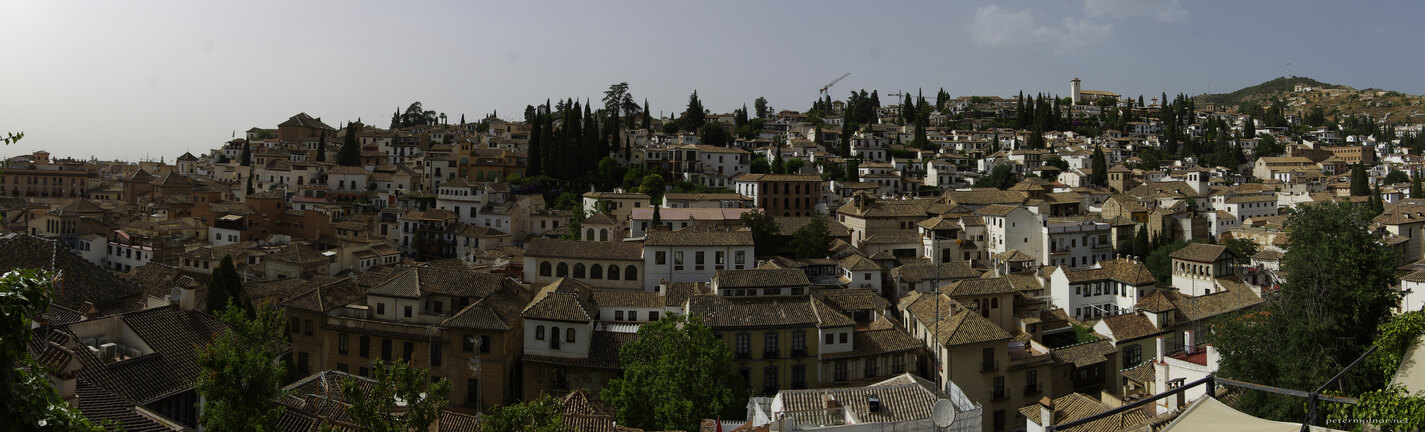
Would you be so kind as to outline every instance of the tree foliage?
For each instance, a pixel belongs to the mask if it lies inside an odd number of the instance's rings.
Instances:
[[[1169,256],[1172,253],[1187,246],[1191,242],[1185,241],[1178,241],[1160,245],[1150,253],[1144,261],[1145,265],[1157,280],[1159,284],[1171,285],[1171,260]]]
[[[780,230],[771,216],[762,211],[758,210],[744,213],[739,217],[745,227],[749,228],[753,236],[755,252],[760,256],[768,255],[774,249]]]
[[[326,162],[326,150],[325,133],[324,129],[320,134],[315,157],[317,162]]]
[[[428,371],[399,359],[394,362],[377,361],[373,364],[374,382],[369,392],[363,391],[362,385],[357,378],[348,378],[341,383],[342,393],[350,405],[348,412],[356,426],[362,430],[376,432],[403,432],[427,430],[438,418],[449,402],[447,398],[451,390],[450,380],[443,378],[432,384]],[[403,414],[394,414],[399,406],[405,409]]]
[[[1250,257],[1256,254],[1260,251],[1259,245],[1254,241],[1248,238],[1235,238],[1226,240],[1222,243],[1237,257],[1239,264],[1250,264]]]
[[[1215,319],[1210,339],[1222,354],[1219,374],[1225,377],[1279,387],[1313,390],[1342,370],[1370,346],[1377,327],[1386,322],[1401,296],[1390,288],[1398,252],[1382,243],[1367,227],[1371,219],[1363,206],[1328,201],[1294,208],[1285,225],[1293,243],[1282,260],[1282,271],[1290,276],[1260,313],[1239,313]],[[1244,393],[1243,406],[1252,415],[1282,420],[1299,419],[1303,413],[1301,400],[1263,392]],[[1358,367],[1346,374],[1335,388],[1345,394],[1357,394],[1379,386],[1383,379],[1378,368]]]
[[[1095,146],[1091,159],[1091,173],[1090,180],[1093,185],[1100,186],[1107,186],[1108,166],[1105,155],[1101,146]]]
[[[1370,192],[1370,188],[1367,177],[1366,168],[1361,164],[1352,165],[1350,176],[1350,196],[1367,196]]]
[[[490,414],[486,416],[480,428],[481,432],[561,432],[566,430],[560,410],[560,401],[551,395],[543,394],[536,399],[493,408]]]
[[[357,131],[348,124],[346,129],[343,143],[336,157],[336,163],[341,166],[359,166],[361,161],[361,149],[357,139]]]
[[[726,127],[719,123],[715,122],[708,122],[699,128],[699,137],[702,144],[722,147],[726,147],[730,143],[731,137]]]
[[[696,131],[704,125],[706,121],[706,114],[705,109],[700,100],[696,91],[690,95],[687,107],[681,122],[686,131]]]
[[[34,360],[26,349],[35,333],[32,329],[31,317],[37,316],[49,309],[54,274],[37,270],[14,270],[0,276],[0,366],[0,383],[6,391],[0,392],[0,430],[14,431],[27,430],[78,431],[100,431],[105,430],[82,417],[82,413],[61,398],[48,378],[45,367]]]
[[[796,250],[799,257],[805,259],[817,259],[829,257],[832,240],[825,217],[813,217],[809,222],[796,230],[792,235],[792,245]]]
[[[196,390],[203,396],[200,422],[206,430],[217,432],[230,431],[274,431],[284,409],[274,401],[283,394],[282,387],[285,371],[284,365],[278,361],[284,341],[284,316],[282,310],[266,305],[260,306],[250,320],[246,312],[230,300],[224,309],[209,308],[210,311],[222,310],[218,317],[229,328],[220,334],[208,345],[197,350],[197,363],[201,367]],[[226,257],[224,263],[231,264]]]
[[[242,297],[242,279],[237,273],[231,255],[224,257],[209,278],[206,300],[206,310],[216,313],[225,309],[230,303],[235,304],[244,309],[252,309]]]
[[[619,424],[650,430],[696,430],[703,418],[736,418],[744,415],[748,392],[746,383],[733,368],[730,349],[696,316],[666,314],[661,320],[640,326],[637,338],[620,348],[620,363],[625,366],[622,376],[611,380],[601,394],[602,398],[614,406]]]
[[[998,164],[992,169],[990,174],[978,180],[975,185],[977,187],[992,187],[1004,190],[1012,186],[1018,181],[1018,177],[1012,172],[1008,164]]]

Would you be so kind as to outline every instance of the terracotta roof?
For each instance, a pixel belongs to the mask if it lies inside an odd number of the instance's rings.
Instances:
[[[318,120],[303,112],[289,118],[288,120],[283,122],[278,125],[279,128],[284,127],[293,127],[312,128],[332,131],[336,131],[336,129]]]
[[[1172,303],[1166,296],[1163,289],[1158,289],[1146,296],[1135,304],[1135,308],[1141,310],[1154,313],[1159,313],[1173,310],[1175,307]]]
[[[776,217],[771,219],[778,228],[781,235],[789,236],[812,220],[812,217]],[[850,231],[845,225],[831,218],[819,217],[826,221],[827,230],[831,237],[850,237]]]
[[[1136,313],[1116,315],[1103,318],[1102,321],[1109,329],[1114,339],[1119,342],[1132,340],[1161,332],[1141,311]]]
[[[1099,339],[1094,341],[1077,344],[1050,350],[1057,363],[1071,363],[1076,367],[1084,367],[1107,361],[1107,355],[1118,352],[1113,341],[1108,339]]]
[[[281,306],[320,312],[324,313],[350,304],[362,299],[363,290],[357,283],[348,278],[334,278],[318,277],[309,282],[310,289],[279,304]]]
[[[1283,253],[1274,249],[1264,249],[1250,257],[1251,259],[1263,261],[1278,261],[1285,257]]]
[[[1013,204],[1017,205],[1024,202],[1025,197],[1022,193],[1011,191],[1007,191],[990,188],[979,188],[968,191],[949,191],[945,192],[945,196],[951,204],[973,206],[981,206],[995,204]]]
[[[697,295],[690,297],[688,305],[688,313],[701,316],[705,324],[715,329],[781,327],[805,327],[814,326],[819,328],[852,326],[855,322],[815,297],[751,297],[730,299],[715,295]]]
[[[930,420],[935,403],[945,396],[936,390],[934,384],[909,374],[904,374],[894,378],[864,387],[851,387],[793,390],[783,390],[776,396],[781,400],[788,419],[799,424],[824,425],[830,426],[843,422],[845,417],[853,415],[864,424],[915,424],[910,422]],[[836,399],[848,412],[844,415],[829,415],[825,409],[828,398]],[[870,411],[868,400],[873,397],[879,399],[881,409],[874,413]]]
[[[192,389],[199,370],[194,347],[206,345],[224,327],[216,318],[200,312],[184,311],[173,305],[126,313],[109,319],[116,320],[151,348],[154,352],[122,361],[107,363],[88,349],[73,350],[83,366],[78,372],[81,383],[100,387],[131,405],[144,405],[166,397],[177,392]],[[72,333],[68,326],[57,330]]]
[[[1170,254],[1169,257],[1175,259],[1179,259],[1197,262],[1209,263],[1217,261],[1223,253],[1228,253],[1226,246],[1201,243],[1192,243]]]
[[[888,301],[870,289],[860,288],[850,288],[846,289],[831,289],[821,291],[821,298],[828,305],[840,311],[863,310],[869,310],[879,312],[885,311],[891,305]]]
[[[1077,393],[1072,393],[1052,400],[1053,418],[1056,424],[1061,424],[1086,418],[1109,410],[1109,408],[1088,396]],[[1112,415],[1078,426],[1068,429],[1074,432],[1115,432],[1134,429],[1153,420],[1152,416],[1140,409],[1126,411]],[[1040,404],[1034,404],[1020,408],[1018,412],[1036,424],[1041,422]]]
[[[859,254],[854,253],[842,259],[838,262],[839,266],[846,270],[855,272],[876,271],[884,271],[883,267],[879,264]]]
[[[1000,277],[1001,278],[988,278],[966,279],[956,281],[942,288],[947,294],[953,297],[962,296],[969,296],[1003,294],[1012,294],[1018,291],[1010,284],[1008,279]]]
[[[982,272],[971,267],[967,262],[957,262],[936,264],[926,260],[922,260],[895,268],[891,271],[893,279],[898,279],[903,282],[913,283],[938,279],[945,284],[954,280],[980,277]]]
[[[536,238],[529,241],[524,252],[526,257],[570,258],[634,261],[642,262],[642,245],[638,243],[626,242],[593,242]]]
[[[463,268],[441,267],[416,267],[401,270],[385,281],[372,287],[366,294],[373,295],[417,299],[432,295],[442,295],[460,297],[482,297],[501,289],[511,283],[506,276],[486,273],[480,273]]]
[[[331,261],[328,257],[306,245],[295,243],[284,246],[266,256],[265,261],[273,261],[297,264],[308,264],[326,262]]]
[[[753,246],[752,232],[746,230],[724,231],[702,229],[687,228],[674,231],[648,231],[644,246]]]
[[[589,322],[595,320],[598,315],[598,307],[593,302],[593,289],[587,284],[576,280],[565,278],[561,278],[540,289],[528,305],[522,312],[522,316],[528,319],[536,319],[575,322]]]
[[[1013,338],[1010,334],[978,313],[970,310],[949,297],[940,294],[939,307],[937,311],[935,295],[913,291],[901,298],[902,308],[912,315],[927,328],[940,330],[935,339],[945,345],[958,345],[1007,340]]]
[[[1075,270],[1060,267],[1060,270],[1065,272],[1066,278],[1072,283],[1102,280],[1113,280],[1136,286],[1153,284],[1156,280],[1151,273],[1143,263],[1124,259],[1098,261],[1098,268]]]
[[[807,286],[811,284],[804,271],[797,269],[750,269],[746,270],[718,270],[712,280],[719,289],[734,288],[790,287]]]
[[[1173,302],[1177,308],[1187,319],[1196,321],[1210,318],[1261,304],[1263,300],[1251,290],[1248,286],[1235,276],[1216,278],[1217,285],[1222,289],[1209,294],[1195,297],[1181,296]]]
[[[18,269],[42,269],[61,273],[54,283],[53,304],[77,311],[87,302],[99,309],[101,315],[131,310],[143,298],[144,288],[121,278],[111,271],[93,264],[74,254],[68,252],[68,247],[61,242],[47,240],[22,234],[16,234],[0,240],[0,269],[0,273]]]

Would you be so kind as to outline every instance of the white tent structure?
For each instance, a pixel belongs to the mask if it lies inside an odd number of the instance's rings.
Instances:
[[[1211,397],[1203,397],[1189,405],[1176,419],[1160,431],[1165,432],[1211,431],[1216,432],[1300,432],[1302,425],[1298,423],[1283,422],[1261,419],[1236,410]],[[1338,430],[1313,426],[1309,429],[1314,432],[1329,432]]]
[[[1408,392],[1412,393],[1425,390],[1425,336],[1422,336],[1412,345],[1406,351],[1396,373],[1393,378],[1391,384],[1397,384],[1403,386]]]

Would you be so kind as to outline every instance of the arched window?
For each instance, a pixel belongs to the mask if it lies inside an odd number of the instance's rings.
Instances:
[[[547,277],[551,276],[552,270],[552,266],[550,262],[546,261],[542,261],[539,266],[539,275]]]
[[[594,238],[594,231],[592,228],[588,228],[587,230],[586,228],[586,238],[591,242]]]
[[[620,278],[619,270],[619,266],[615,265],[610,265],[608,268],[608,280],[619,280]]]
[[[634,281],[638,280],[636,270],[636,266],[630,265],[625,268],[625,275],[624,279],[628,281]]]
[[[599,240],[602,241],[607,241],[608,239],[608,230],[606,229],[600,229],[599,234]]]
[[[556,274],[557,277],[564,277],[568,276],[568,267],[567,263],[562,262],[558,264]]]
[[[566,342],[571,343],[576,343],[576,331],[574,328],[566,329]]]
[[[584,264],[580,263],[576,263],[574,267],[574,271],[573,276],[575,278],[584,278],[586,277]]]
[[[590,268],[590,279],[603,279],[603,267],[598,264],[593,264]]]
[[[537,340],[543,340],[544,338],[545,332],[545,328],[542,324],[536,327],[536,329],[535,336]]]

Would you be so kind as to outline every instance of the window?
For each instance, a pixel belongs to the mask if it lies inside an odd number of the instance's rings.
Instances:
[[[655,254],[655,261],[656,265],[666,265],[666,251],[656,251]]]
[[[556,277],[563,277],[568,276],[569,271],[568,270],[568,264],[562,262],[557,265],[556,270]]]
[[[412,306],[405,306],[404,309],[404,317],[407,318],[411,318],[413,309]]]
[[[734,254],[734,264],[739,265],[739,266],[744,264],[746,260],[746,255],[745,251],[735,251]]]
[[[695,251],[695,270],[704,270],[704,264],[705,252],[703,251]]]
[[[391,361],[392,349],[392,341],[388,339],[384,339],[382,342],[382,352],[381,357],[383,361]]]
[[[639,280],[636,271],[638,270],[632,265],[628,265],[630,266],[625,267],[625,272],[624,279],[628,281],[634,281]]]
[[[628,316],[628,320],[633,321],[637,321],[638,319],[637,315],[637,311],[632,311],[632,310],[627,312]]]
[[[403,342],[403,358],[408,362],[412,361],[414,352],[414,346],[413,342]]]
[[[377,309],[376,307],[377,313],[376,311],[377,315],[384,315],[385,313],[385,304],[383,303],[377,303]]]
[[[806,366],[799,364],[791,366],[791,385],[792,389],[802,389],[806,387]]]
[[[570,329],[566,329],[566,342],[571,343],[576,343],[576,329],[572,328],[568,328]]]
[[[1001,399],[1007,397],[1005,389],[1005,381],[1003,376],[996,376],[993,380],[993,384],[992,395],[994,399]]]
[[[902,355],[897,355],[892,358],[892,373],[899,374],[905,372],[905,357]]]
[[[590,279],[603,279],[603,267],[599,264],[593,264],[590,268]]]
[[[465,334],[461,339],[462,345],[462,352],[468,353],[473,351],[474,345],[474,336],[469,334]]]
[[[552,271],[552,267],[551,263],[547,261],[542,261],[539,266],[539,275],[547,277],[551,275]]]
[[[369,336],[361,336],[359,339],[359,355],[363,358],[369,358],[369,353],[370,341]]]
[[[295,334],[301,332],[301,319],[295,317],[291,319],[290,332]]]
[[[1141,363],[1142,347],[1143,346],[1135,344],[1125,346],[1123,350],[1123,368],[1128,368]]]
[[[348,335],[343,333],[338,335],[338,353],[344,355],[348,353]]]
[[[483,335],[479,337],[480,345],[480,353],[491,353],[490,340],[489,336]]]
[[[549,342],[549,349],[559,349],[560,345],[560,334],[559,336],[560,328],[558,327],[551,327],[551,330]]]
[[[1037,370],[1030,370],[1026,372],[1025,385],[1026,393],[1035,393],[1040,391],[1037,381]]]
[[[847,378],[847,362],[843,360],[836,363],[834,369],[834,381],[845,381]]]
[[[312,320],[304,320],[304,335],[310,336],[313,335],[313,324]]]
[[[442,352],[440,344],[432,343],[430,346],[430,363],[431,367],[442,367]]]
[[[586,278],[585,267],[583,263],[576,263],[574,266],[574,270],[573,277],[576,278]]]
[[[792,334],[792,356],[797,357],[804,356],[806,352],[805,331],[797,331]]]
[[[827,333],[829,334],[825,334],[824,340],[825,338],[824,344],[828,345],[833,344],[835,343],[834,334],[833,334]]]
[[[615,311],[614,314],[614,320],[617,321],[622,321],[623,319],[623,311]]]
[[[769,331],[764,334],[764,358],[772,359],[777,357],[779,353],[778,340],[778,333]]]
[[[544,340],[545,328],[541,325],[536,327],[536,329],[535,336],[536,340]]]
[[[839,343],[844,344],[848,342],[848,333],[843,332],[839,334]]]
[[[863,373],[865,378],[869,378],[874,377],[878,375],[877,360],[875,357],[867,357],[864,361],[864,369]]]
[[[750,334],[744,333],[736,334],[735,343],[735,354],[740,357],[747,357],[750,353]]]
[[[608,280],[620,280],[619,270],[619,266],[615,265],[608,265]]]
[[[675,251],[673,254],[674,270],[683,270],[683,251]]]
[[[779,380],[778,377],[778,369],[774,366],[769,366],[764,369],[764,394],[775,395],[778,389]]]

